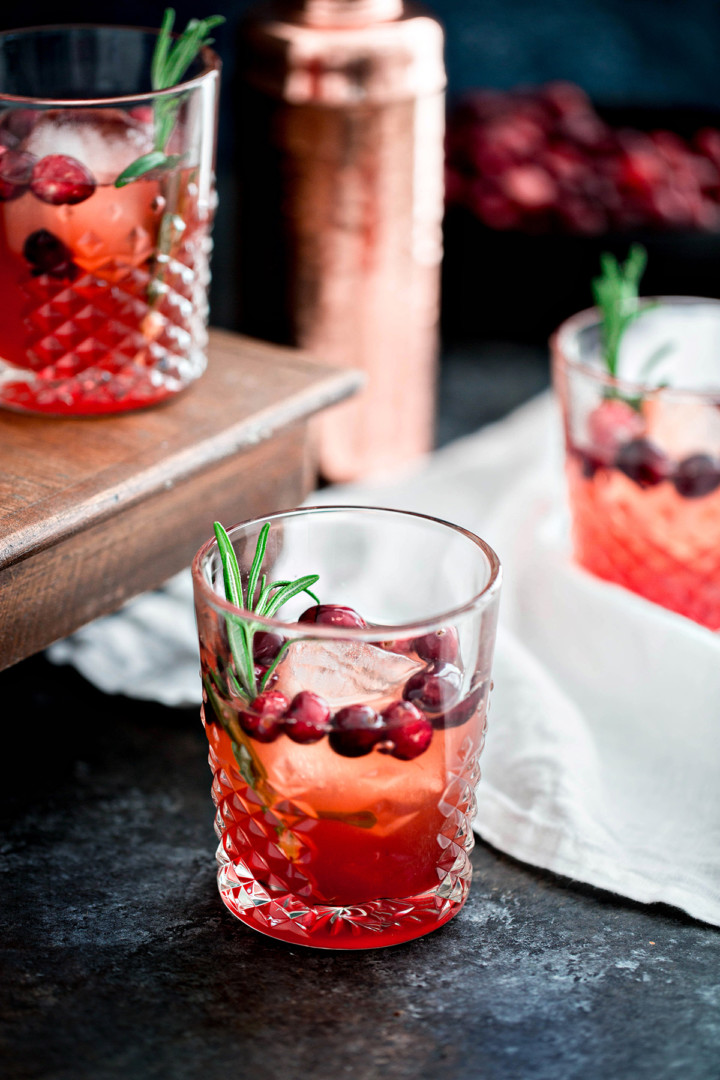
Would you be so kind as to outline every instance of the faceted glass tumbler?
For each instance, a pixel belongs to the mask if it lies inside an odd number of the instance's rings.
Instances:
[[[240,921],[264,934],[293,943],[329,949],[356,949],[393,945],[425,934],[450,920],[464,904],[470,886],[478,760],[484,743],[501,574],[496,555],[481,539],[455,525],[420,515],[374,508],[322,507],[295,510],[240,524],[228,531],[246,589],[258,537],[265,520],[271,524],[262,572],[269,582],[319,574],[314,590],[324,616],[306,593],[297,595],[271,619],[227,602],[217,543],[210,540],[194,558],[193,573],[203,681],[203,720],[209,741],[216,820],[219,891],[226,906]],[[258,688],[266,675],[266,687],[257,699],[242,690],[247,681],[247,656],[238,655],[237,641],[245,630]]]
[[[149,80],[156,33],[124,27],[57,26],[0,33],[0,294],[3,298],[3,317],[0,321],[0,405],[17,411],[71,416],[113,413],[154,404],[180,391],[201,375],[206,365],[210,232],[215,204],[214,165],[220,62],[212,51],[204,48],[179,85],[153,93]],[[131,164],[152,153],[157,164],[125,184],[117,180]]]
[[[554,384],[562,410],[566,449],[566,467],[574,553],[578,562],[596,576],[625,587],[712,630],[720,630],[720,301],[691,297],[661,297],[642,301],[646,310],[632,323],[622,339],[617,378],[609,375],[601,355],[601,328],[595,308],[566,320],[551,339]]]

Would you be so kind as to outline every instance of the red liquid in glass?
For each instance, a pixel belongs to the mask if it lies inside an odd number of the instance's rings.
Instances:
[[[224,713],[221,726],[206,703],[203,716],[209,741],[218,837],[219,885],[224,904],[240,919],[257,930],[283,940],[316,947],[353,949],[391,945],[420,936],[452,919],[466,899],[472,875],[468,856],[473,844],[472,823],[485,721],[485,696],[478,707],[458,726],[444,726],[438,719],[429,747],[413,760],[399,760],[382,742],[366,755],[351,758],[334,752],[327,736],[310,745],[298,745],[283,733],[267,744],[250,738],[234,722],[232,701],[215,696],[215,706]],[[399,696],[389,692],[385,701],[372,703],[379,711]]]
[[[615,467],[588,468],[580,455],[568,453],[567,468],[575,554],[579,563],[599,577],[626,587],[648,599],[714,630],[720,630],[720,487],[702,496],[689,498],[679,494],[670,477],[645,489]]]
[[[78,204],[52,205],[38,199],[30,190],[0,205],[0,295],[4,304],[0,333],[0,358],[19,370],[6,371],[0,385],[0,404],[10,408],[57,415],[113,413],[156,403],[180,389],[202,370],[206,307],[204,296],[208,275],[208,220],[201,220],[193,169],[185,168],[155,179],[141,178],[119,189],[108,183],[98,185],[91,196]],[[43,230],[66,247],[70,260],[44,273],[26,257],[29,241]]]

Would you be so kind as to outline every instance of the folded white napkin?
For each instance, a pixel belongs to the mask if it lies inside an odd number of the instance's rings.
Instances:
[[[550,394],[544,394],[496,425],[451,444],[408,471],[382,482],[329,488],[315,494],[308,502],[391,506],[434,514],[478,532],[494,546],[504,565],[504,584],[488,733],[475,830],[492,845],[521,860],[646,903],[663,901],[709,923],[720,924],[720,636],[582,571],[570,561],[558,417]],[[71,663],[102,689],[182,706],[199,701],[199,681],[189,573],[184,571],[163,590],[140,597],[119,613],[94,623],[49,650],[52,660]]]

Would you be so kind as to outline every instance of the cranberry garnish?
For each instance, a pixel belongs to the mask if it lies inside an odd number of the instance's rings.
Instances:
[[[605,466],[606,462],[602,461],[596,456],[585,451],[577,450],[575,452],[580,462],[582,474],[586,479],[593,479],[597,472]]]
[[[329,737],[329,744],[335,752],[346,757],[358,757],[368,754],[384,735],[385,727],[383,720],[370,706],[358,704],[342,708],[334,717],[332,730]]]
[[[406,684],[403,693],[403,698],[413,703],[425,712],[437,713],[452,705],[458,695],[462,675],[456,666],[441,660],[430,662],[425,669],[412,676]]]
[[[364,619],[352,608],[336,605],[314,605],[303,612],[298,621],[302,623],[313,623],[350,628],[365,628],[367,625]]]
[[[268,670],[269,665],[265,665],[256,663],[254,665],[254,672],[257,684],[260,685]],[[277,671],[274,671],[268,680],[266,685],[266,689],[276,683],[278,679]]]
[[[6,150],[0,156],[0,201],[9,201],[19,197],[27,190],[36,159],[30,154],[24,152],[12,150]]]
[[[457,631],[452,627],[444,627],[438,630],[414,639],[413,647],[418,656],[426,660],[434,660],[453,661],[457,658],[459,645]]]
[[[652,487],[658,484],[667,477],[669,470],[669,463],[667,458],[662,452],[645,438],[634,439],[620,447],[615,458],[615,467],[621,471],[642,488]]]
[[[672,480],[678,494],[685,498],[698,498],[708,495],[720,486],[720,463],[706,454],[694,454],[679,462]]]
[[[383,718],[386,724],[386,737],[392,744],[392,755],[402,760],[412,760],[424,752],[430,744],[433,734],[433,726],[429,719],[423,715],[417,707],[408,701],[397,701],[384,711]]]
[[[477,688],[461,701],[438,717],[433,717],[433,725],[438,728],[451,728],[460,726],[469,720],[478,708],[487,690],[484,685]]]
[[[77,268],[73,264],[70,251],[61,240],[48,230],[42,229],[31,233],[25,242],[23,250],[24,257],[33,267],[33,271],[35,275],[47,273],[55,277],[70,277]]]
[[[31,190],[36,197],[51,205],[77,204],[89,198],[95,192],[96,182],[91,172],[80,161],[67,155],[53,154],[42,158],[33,168],[30,183]]]
[[[12,109],[3,113],[0,122],[0,145],[14,150],[31,132],[40,115],[39,113],[29,109]]]
[[[269,665],[277,656],[284,643],[284,638],[279,634],[268,631],[259,631],[254,635],[253,646],[253,653],[255,662],[262,665]]]
[[[239,716],[239,722],[243,731],[258,741],[266,743],[275,740],[282,731],[282,718],[288,708],[289,704],[287,697],[279,691],[267,690],[255,697],[250,706],[250,711],[240,711]]]
[[[293,741],[303,744],[314,743],[321,740],[329,728],[330,708],[322,697],[310,691],[300,691],[293,699],[285,718],[285,732]]]
[[[618,399],[608,399],[601,402],[589,415],[587,425],[589,439],[593,456],[608,464],[612,461],[621,445],[641,436],[645,428],[645,423],[638,411],[625,401]]]

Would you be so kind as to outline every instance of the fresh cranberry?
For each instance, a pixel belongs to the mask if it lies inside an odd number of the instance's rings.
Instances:
[[[33,267],[33,274],[47,273],[55,277],[70,277],[75,269],[69,250],[61,240],[48,230],[42,229],[36,231],[29,235],[25,242],[23,250],[24,257]]]
[[[383,716],[386,726],[386,737],[392,744],[392,755],[402,760],[412,760],[424,752],[429,746],[433,736],[433,726],[429,719],[423,715],[417,707],[408,701],[397,701],[384,711]]]
[[[527,209],[540,209],[552,206],[556,201],[558,194],[556,183],[547,171],[538,165],[530,164],[522,164],[508,169],[502,178],[501,185],[504,193],[512,203]]]
[[[0,156],[0,201],[9,201],[19,197],[27,190],[36,160],[33,155],[24,152],[12,150],[6,150]]]
[[[147,126],[153,123],[153,108],[149,105],[144,106],[135,106],[128,111],[128,115],[134,120],[143,125]]]
[[[352,608],[336,605],[314,605],[303,612],[298,621],[302,623],[313,623],[350,628],[365,628],[367,625],[364,619]]]
[[[580,462],[583,477],[587,479],[593,479],[598,471],[606,466],[606,462],[596,456],[585,451],[575,450],[574,452]]]
[[[433,725],[438,728],[451,728],[460,726],[468,721],[474,714],[478,708],[486,692],[485,686],[480,686],[473,691],[465,698],[449,710],[445,711],[441,716],[433,718]]]
[[[259,631],[254,635],[253,646],[253,653],[254,659],[257,664],[268,666],[277,656],[284,643],[284,638],[279,634],[268,631]]]
[[[254,663],[254,672],[257,684],[260,685],[268,671],[269,665]],[[278,676],[277,671],[274,671],[268,680],[265,688],[268,688],[278,681]]]
[[[382,648],[391,652],[403,654],[408,654],[413,651],[413,639],[407,638],[405,639],[395,639],[377,643]]]
[[[358,704],[346,707],[338,711],[333,720],[333,728],[329,737],[329,744],[335,752],[346,757],[358,757],[368,754],[384,735],[385,727],[383,720],[370,706]]]
[[[611,463],[621,445],[641,436],[645,428],[645,422],[640,413],[627,402],[618,398],[610,398],[602,401],[590,414],[586,425],[593,455],[606,463]]]
[[[80,161],[67,155],[53,154],[42,158],[33,168],[30,184],[31,190],[36,197],[51,205],[77,204],[89,198],[95,192],[96,182],[91,172]]]
[[[441,660],[437,660],[429,663],[425,669],[412,676],[405,685],[403,696],[405,700],[410,701],[425,712],[438,713],[451,706],[457,698],[461,681],[461,674],[456,666]]]
[[[285,732],[294,741],[301,744],[308,744],[321,740],[329,728],[330,709],[326,701],[318,695],[310,691],[300,691],[293,699],[285,718]]]
[[[418,656],[425,660],[439,660],[452,662],[457,659],[459,646],[457,631],[452,627],[443,627],[438,630],[414,639],[413,647]]]
[[[29,109],[11,109],[3,113],[0,122],[0,145],[14,150],[31,132],[41,114]]]
[[[678,494],[685,498],[698,498],[708,495],[720,486],[720,463],[706,454],[694,454],[679,462],[672,480]]]
[[[252,701],[249,711],[240,711],[239,716],[239,722],[242,730],[256,740],[265,743],[273,741],[278,737],[282,730],[282,719],[288,708],[289,704],[287,697],[279,691],[267,690],[260,694]]]
[[[667,457],[662,452],[645,438],[634,439],[620,447],[615,459],[615,466],[626,475],[641,488],[648,488],[658,484],[667,477],[669,470],[669,463]]]

